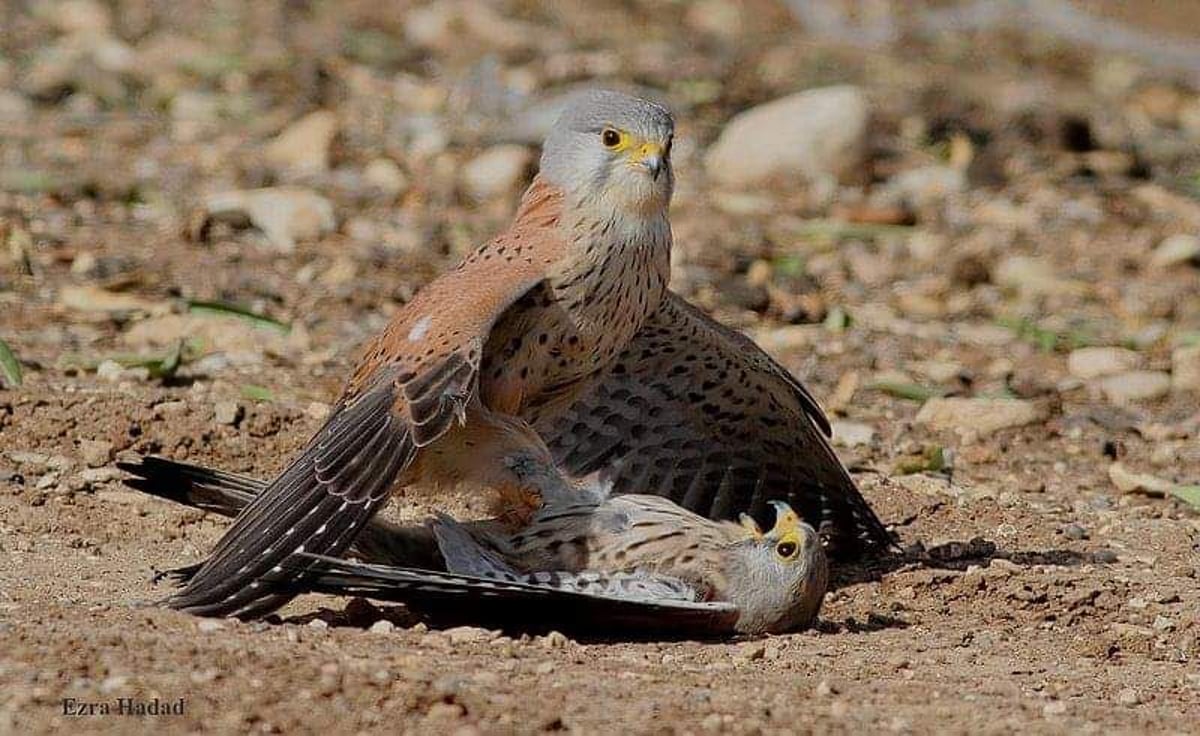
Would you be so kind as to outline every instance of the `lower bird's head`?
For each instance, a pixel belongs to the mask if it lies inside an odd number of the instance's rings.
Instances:
[[[561,188],[582,204],[593,204],[624,214],[641,216],[664,213],[669,205],[674,183],[670,157],[674,130],[674,121],[669,111],[658,104],[613,91],[592,91],[575,96],[556,122],[544,145],[540,166],[541,175],[552,184]]]
[[[747,537],[733,546],[728,575],[729,586],[728,599],[739,607],[738,630],[744,633],[776,633],[803,629],[815,622],[828,585],[828,564],[822,544],[815,529],[801,520],[788,504],[780,501],[772,501],[776,511],[775,527],[764,533],[750,517],[743,515],[742,522]]]

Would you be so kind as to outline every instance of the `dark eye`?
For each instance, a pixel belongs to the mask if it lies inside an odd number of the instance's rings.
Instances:
[[[778,555],[784,558],[790,558],[795,554],[797,547],[795,543],[791,542],[782,542],[775,548]]]
[[[618,131],[611,129],[604,129],[601,135],[603,145],[610,148],[617,146],[621,140],[621,136]]]

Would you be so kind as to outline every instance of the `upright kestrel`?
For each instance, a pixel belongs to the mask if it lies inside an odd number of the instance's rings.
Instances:
[[[467,481],[498,491],[498,512],[515,522],[528,521],[538,505],[538,494],[513,474],[502,458],[524,454],[579,476],[596,472],[619,493],[658,494],[711,519],[733,519],[744,511],[765,523],[773,500],[784,501],[818,527],[834,555],[847,556],[891,545],[891,539],[830,447],[828,421],[804,387],[746,337],[723,327],[667,289],[671,233],[666,214],[674,183],[670,157],[674,121],[663,107],[612,92],[594,92],[576,99],[556,124],[544,145],[540,172],[524,196],[511,228],[419,292],[370,346],[326,423],[296,459],[250,505],[168,605],[197,614],[247,616],[264,614],[290,599],[307,554],[338,556],[398,485],[444,486]]]
[[[671,230],[666,214],[673,187],[670,153],[674,125],[670,113],[659,105],[612,92],[594,92],[576,99],[562,115],[544,145],[539,174],[527,190],[511,227],[419,292],[368,347],[329,418],[296,459],[251,503],[183,588],[166,602],[172,607],[204,615],[255,616],[271,611],[292,597],[279,586],[297,574],[281,563],[299,553],[339,555],[397,486],[438,487],[466,481],[497,490],[503,512],[517,518],[537,507],[536,495],[513,479],[499,459],[516,450],[539,452],[546,463],[552,462],[543,442],[526,420],[534,410],[549,416],[571,404],[596,375],[603,374],[662,300],[668,279]]]

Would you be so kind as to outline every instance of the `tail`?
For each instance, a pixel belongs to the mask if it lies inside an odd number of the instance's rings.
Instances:
[[[251,476],[150,456],[135,462],[118,462],[117,467],[133,476],[123,481],[127,486],[144,493],[183,505],[234,518],[269,485],[266,481]],[[350,547],[350,552],[361,560],[378,564],[438,568],[442,564],[431,530],[423,526],[402,526],[373,517],[365,525]],[[194,564],[156,574],[155,581],[166,579],[179,584],[187,583],[203,565]]]

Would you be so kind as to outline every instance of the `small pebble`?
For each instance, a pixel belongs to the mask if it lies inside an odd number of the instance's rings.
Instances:
[[[243,415],[243,409],[237,402],[231,401],[221,401],[214,404],[214,421],[219,424],[226,425],[236,425]]]
[[[390,621],[385,619],[381,619],[372,624],[368,629],[371,633],[378,634],[391,634],[395,629],[395,625]]]
[[[1135,688],[1124,688],[1117,694],[1117,699],[1120,704],[1127,706],[1136,706],[1142,702],[1140,694]]]

